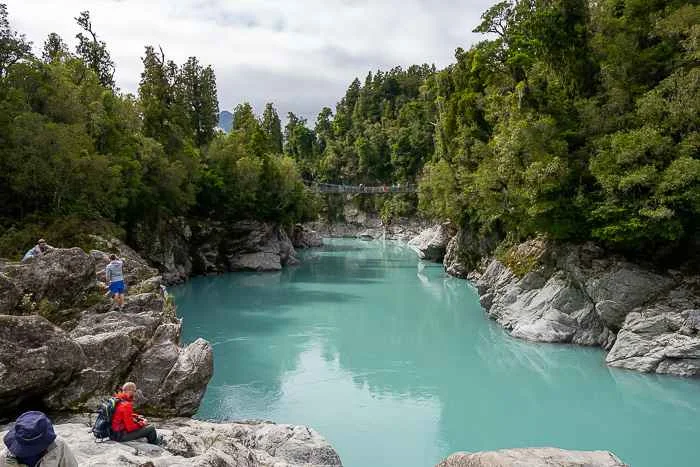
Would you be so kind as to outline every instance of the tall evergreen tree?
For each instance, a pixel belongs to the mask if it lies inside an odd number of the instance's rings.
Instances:
[[[31,55],[31,43],[26,40],[25,36],[11,29],[8,17],[8,13],[6,4],[0,2],[0,79],[6,75],[9,68],[20,60]]]
[[[43,45],[42,58],[46,63],[56,60],[60,60],[70,56],[70,53],[67,45],[59,35],[55,33],[50,33]]]
[[[267,137],[269,146],[271,151],[278,154],[281,154],[283,149],[283,137],[281,127],[281,122],[273,103],[267,103],[263,114],[262,123],[262,128]]]
[[[194,136],[195,144],[199,147],[205,146],[213,139],[219,111],[216,85],[214,73],[210,66],[205,68],[200,65],[196,57],[190,57],[180,69],[177,78],[177,100],[181,103],[183,111],[187,116],[188,129]]]
[[[89,12],[84,10],[75,20],[79,26],[84,30],[76,35],[79,42],[76,48],[76,52],[95,73],[102,85],[110,88],[114,87],[114,79],[115,67],[108,50],[104,41],[99,41],[97,35],[93,30]]]

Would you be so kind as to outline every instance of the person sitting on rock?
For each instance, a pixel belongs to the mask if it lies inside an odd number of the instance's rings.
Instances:
[[[111,424],[112,432],[111,439],[121,442],[130,441],[140,438],[145,437],[150,444],[158,444],[158,437],[155,427],[149,424],[146,418],[133,412],[133,401],[136,390],[136,384],[132,382],[126,382],[115,396],[120,401],[117,405],[113,415]]]
[[[25,253],[24,257],[22,259],[22,263],[32,258],[44,255],[53,248],[49,247],[46,242],[43,238],[38,240],[37,244]]]
[[[55,434],[51,421],[44,413],[37,411],[28,411],[18,417],[14,425],[7,433],[4,438],[6,448],[0,455],[0,467],[20,466],[35,467],[78,467],[78,463],[68,444]]]
[[[115,302],[120,309],[122,309],[124,305],[124,296],[125,288],[123,272],[123,262],[114,254],[110,254],[110,262],[105,269],[106,281],[109,285],[109,291],[113,296]]]

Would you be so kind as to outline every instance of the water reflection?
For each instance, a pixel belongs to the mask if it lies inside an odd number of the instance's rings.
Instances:
[[[448,452],[550,444],[572,449],[612,449],[632,465],[659,465],[661,452],[674,452],[674,465],[692,465],[691,441],[700,436],[700,429],[693,419],[700,406],[700,383],[653,377],[606,368],[601,350],[552,344],[534,344],[512,338],[484,314],[474,288],[466,282],[447,277],[441,266],[418,261],[412,251],[390,242],[340,242],[303,253],[303,265],[269,275],[247,273],[196,279],[174,291],[185,320],[185,340],[202,334],[215,344],[215,374],[199,414],[206,418],[258,418],[312,425],[328,437],[340,451],[346,465],[431,465]]]

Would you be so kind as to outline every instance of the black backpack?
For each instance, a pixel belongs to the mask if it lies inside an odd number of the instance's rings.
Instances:
[[[97,416],[93,425],[92,432],[97,440],[104,440],[109,438],[112,433],[111,425],[113,416],[117,406],[122,400],[116,397],[115,397],[111,397],[103,402],[97,407]]]

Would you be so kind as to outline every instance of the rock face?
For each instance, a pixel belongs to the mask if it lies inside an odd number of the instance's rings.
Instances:
[[[303,224],[303,228],[316,232],[323,237],[340,238],[356,238],[366,240],[382,239],[407,242],[416,236],[423,230],[428,227],[428,223],[412,218],[399,218],[387,225],[375,214],[369,214],[358,209],[351,204],[345,204],[343,208],[342,220],[330,221],[316,221]],[[346,202],[350,203],[352,196],[346,198]]]
[[[7,280],[14,284],[14,289],[27,296],[27,300],[37,304],[43,301],[45,307],[56,308],[67,308],[77,302],[96,282],[94,260],[78,247],[68,249],[53,249],[46,254],[29,260],[23,263],[9,264],[5,266],[5,278],[0,280],[5,282],[4,290],[13,286],[7,284]]]
[[[644,372],[652,372],[685,376],[700,376],[700,294],[700,279],[696,276],[687,278],[658,300],[654,300],[636,308],[625,316],[622,328],[619,332],[615,343],[606,358],[606,362],[609,366],[631,369]]]
[[[322,246],[323,242],[321,236],[315,231],[301,224],[296,224],[294,227],[291,239],[292,244],[296,248],[302,249],[318,247]]]
[[[480,300],[489,315],[516,337],[529,340],[547,342],[567,342],[584,345],[598,345],[610,351],[606,359],[607,365],[643,371],[688,376],[700,376],[700,336],[698,332],[700,312],[700,279],[693,277],[682,280],[669,274],[659,274],[615,256],[607,255],[593,244],[575,245],[556,245],[537,238],[508,251],[505,259],[509,266],[496,259],[486,261],[483,271],[472,275],[481,296]]]
[[[75,369],[85,365],[86,358],[81,347],[63,330],[55,326],[41,316],[18,316],[0,315],[0,404],[1,410],[9,411],[21,405],[26,401],[37,400],[47,393],[58,390],[69,381],[75,373]]]
[[[137,226],[134,240],[134,244],[144,257],[158,268],[162,273],[163,281],[167,284],[175,284],[185,281],[192,273],[192,261],[190,251],[192,231],[186,220],[181,217],[164,220],[158,220],[154,222]]]
[[[477,231],[468,227],[464,227],[459,230],[456,235],[450,239],[447,245],[443,261],[443,265],[446,272],[454,277],[466,278],[470,271],[474,269],[479,263],[482,258],[491,254],[501,240],[501,236],[497,232],[492,230],[485,233]]]
[[[510,449],[472,453],[460,452],[453,454],[435,466],[437,467],[549,467],[627,467],[620,459],[612,453],[607,451],[570,451],[554,448],[523,448],[519,449]]]
[[[265,422],[213,423],[184,419],[175,419],[155,422],[159,434],[163,436],[162,446],[150,445],[140,441],[121,443],[109,441],[97,444],[88,428],[90,420],[86,416],[73,418],[55,425],[55,430],[70,446],[81,466],[89,467],[146,466],[161,467],[180,466],[243,467],[274,466],[283,467],[304,466],[329,467],[342,465],[339,456],[326,440],[313,430],[304,426],[279,425]]]
[[[20,290],[21,298],[17,302],[11,292],[0,296],[11,296],[11,300],[5,300],[0,318],[0,415],[11,413],[26,400],[40,403],[52,410],[94,409],[99,400],[112,393],[116,385],[132,379],[144,390],[146,410],[152,413],[172,415],[190,415],[196,411],[213,371],[212,348],[206,341],[199,340],[182,349],[179,345],[181,322],[176,316],[173,304],[160,293],[160,277],[153,276],[156,272],[132,251],[125,261],[126,282],[132,282],[123,311],[115,310],[96,282],[96,274],[103,268],[105,253],[96,250],[89,255],[77,248],[56,250],[22,264],[6,263],[1,290]]]
[[[443,223],[424,230],[417,236],[408,242],[408,246],[415,250],[420,258],[430,261],[442,262],[444,256],[449,242],[455,234],[455,228],[449,223]]]
[[[228,225],[209,222],[195,225],[193,229],[193,273],[210,274],[231,271],[277,271],[287,265],[293,265],[297,263],[296,252],[284,229],[276,225],[254,221],[241,221]]]

